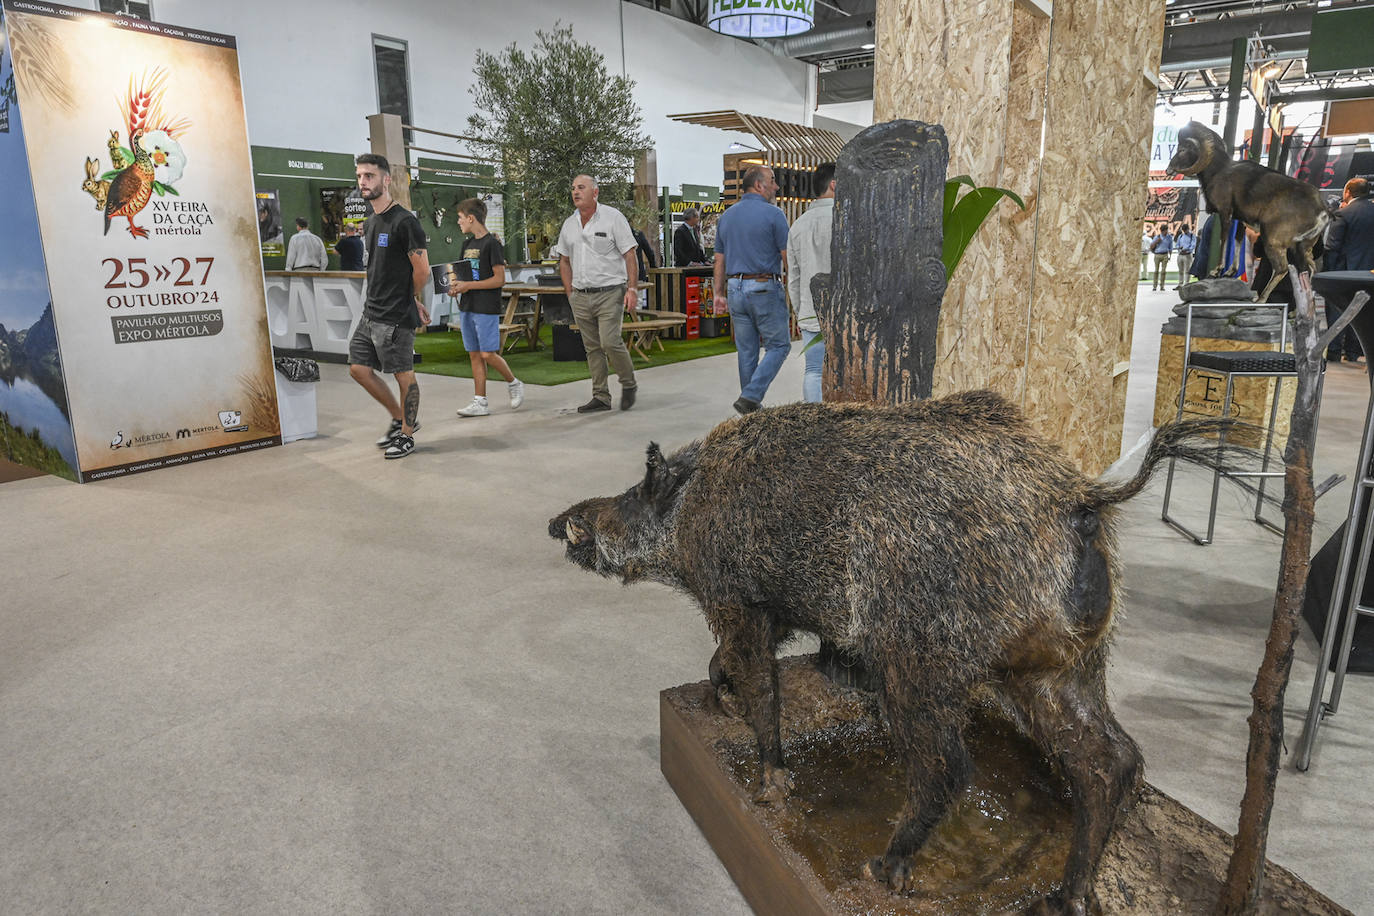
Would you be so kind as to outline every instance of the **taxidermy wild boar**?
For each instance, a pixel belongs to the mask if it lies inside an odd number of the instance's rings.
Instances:
[[[1194,120],[1179,130],[1179,147],[1167,167],[1168,172],[1198,177],[1210,212],[1217,213],[1219,231],[1226,232],[1231,219],[1237,219],[1256,229],[1263,240],[1266,257],[1273,269],[1273,276],[1257,301],[1265,302],[1276,285],[1287,275],[1290,258],[1301,273],[1313,271],[1312,249],[1331,218],[1315,187],[1249,160],[1233,161],[1221,136]],[[1222,267],[1218,263],[1211,272],[1210,276],[1219,276]],[[1226,275],[1235,276],[1237,264]]]
[[[723,422],[704,439],[666,457],[651,443],[644,480],[621,495],[582,501],[549,521],[550,536],[565,541],[568,560],[607,577],[664,582],[695,597],[720,643],[719,655],[757,736],[761,765],[755,801],[781,805],[792,786],[781,749],[776,649],[793,629],[814,632],[858,656],[877,677],[894,745],[907,768],[908,800],[884,854],[870,861],[864,872],[901,893],[911,886],[911,859],[971,776],[962,734],[973,701],[991,696],[1061,768],[1071,786],[1076,827],[1061,892],[1030,909],[1040,913],[1095,913],[1095,868],[1112,828],[1133,797],[1142,767],[1138,748],[1113,717],[1104,691],[1107,641],[1120,600],[1120,576],[1113,533],[1114,506],[1140,491],[1162,458],[1215,456],[1215,445],[1194,449],[1184,443],[1190,436],[1220,428],[1218,421],[1199,421],[1160,429],[1134,479],[1116,486],[1087,480],[1056,447],[1034,434],[1015,408],[995,393],[980,391],[895,406],[797,403]]]

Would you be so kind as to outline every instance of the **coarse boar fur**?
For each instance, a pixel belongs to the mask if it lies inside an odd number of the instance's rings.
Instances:
[[[1290,258],[1301,273],[1313,271],[1312,250],[1331,218],[1316,188],[1250,160],[1233,161],[1222,137],[1199,122],[1191,121],[1178,131],[1178,148],[1167,167],[1168,173],[1198,177],[1209,211],[1217,214],[1218,232],[1226,233],[1233,217],[1255,228],[1263,240],[1265,253],[1274,274],[1256,301],[1265,303],[1275,287],[1287,275]],[[1209,274],[1219,276],[1223,266],[1219,262]],[[1233,277],[1240,265],[1233,264],[1227,275]]]
[[[857,655],[876,674],[893,744],[906,765],[908,798],[884,854],[870,861],[864,871],[899,892],[909,889],[911,859],[970,778],[970,762],[961,736],[973,702],[992,696],[1062,770],[1071,789],[1076,818],[1071,850],[1060,894],[1037,903],[1031,912],[1086,913],[1097,910],[1093,881],[1099,855],[1141,776],[1141,754],[1109,710],[1105,689],[1107,638],[1120,602],[1121,579],[1113,529],[1114,506],[1142,489],[1156,464],[1171,455],[1198,456],[1186,439],[1218,426],[1209,420],[1165,428],[1157,434],[1136,477],[1118,486],[1087,480],[1053,444],[1035,435],[1016,409],[995,393],[978,391],[895,406],[796,403],[733,419],[667,458],[651,443],[645,478],[622,495],[582,501],[549,521],[550,536],[566,540],[569,560],[608,577],[663,582],[697,598],[720,645],[719,654],[756,733],[761,765],[755,801],[781,805],[791,786],[780,742],[777,647],[793,629],[814,632]]]

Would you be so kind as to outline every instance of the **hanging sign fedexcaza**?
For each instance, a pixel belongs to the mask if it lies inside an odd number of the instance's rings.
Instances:
[[[279,443],[279,426],[259,248],[259,231],[235,42],[231,36],[78,10],[38,0],[2,0],[25,136],[80,469],[85,480]]]
[[[720,33],[743,38],[778,38],[801,34],[812,29],[814,21],[814,0],[711,0],[707,18],[708,27]]]

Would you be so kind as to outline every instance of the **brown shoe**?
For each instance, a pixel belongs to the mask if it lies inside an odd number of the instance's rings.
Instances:
[[[622,397],[620,403],[620,410],[624,411],[632,408],[635,403],[637,388],[622,388]]]
[[[612,409],[612,405],[610,403],[594,398],[587,403],[578,407],[577,412],[582,414],[603,411],[608,411]]]

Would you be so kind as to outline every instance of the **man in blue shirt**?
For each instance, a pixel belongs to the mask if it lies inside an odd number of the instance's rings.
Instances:
[[[714,300],[717,311],[728,306],[733,326],[742,394],[732,405],[742,415],[759,409],[768,388],[782,366],[790,350],[789,316],[781,278],[785,262],[788,228],[784,213],[772,203],[778,189],[772,168],[756,165],[746,171],[742,185],[744,196],[721,216],[717,228],[714,259]],[[759,355],[760,344],[765,349],[762,360]]]
[[[1179,283],[1176,289],[1190,282],[1188,278],[1190,273],[1193,256],[1197,241],[1187,224],[1184,224],[1175,238],[1175,249],[1177,253],[1177,259],[1179,275]]]
[[[1169,231],[1167,224],[1161,224],[1158,234],[1152,243],[1150,249],[1154,256],[1154,269],[1152,291],[1163,291],[1168,263],[1174,246],[1173,238]]]

